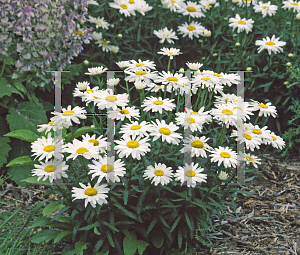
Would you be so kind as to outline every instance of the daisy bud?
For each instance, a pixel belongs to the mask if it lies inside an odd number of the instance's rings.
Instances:
[[[211,31],[209,30],[205,30],[203,36],[206,37],[210,37],[211,35]]]
[[[89,63],[89,61],[88,60],[84,60],[83,64],[84,63],[86,65],[90,64]]]
[[[122,34],[118,34],[117,36],[118,38],[122,38]]]
[[[110,27],[113,28],[114,28],[114,24],[111,24]]]
[[[289,66],[293,65],[289,62],[285,65]]]
[[[212,5],[216,4],[216,0],[209,0],[209,5]]]
[[[289,83],[290,82],[286,81],[285,80],[284,85],[288,85]]]
[[[80,92],[81,91],[82,92],[87,90],[87,86],[90,84],[87,82],[79,82],[78,81],[77,86]]]
[[[213,53],[212,56],[214,56],[214,57],[219,55],[217,54],[219,53]]]
[[[300,14],[299,12],[296,16],[296,19],[299,20],[300,20]]]
[[[184,68],[180,68],[179,73],[184,73]]]
[[[91,125],[91,128],[95,128],[95,126],[93,125]]]
[[[293,55],[294,54],[290,53],[289,52],[288,57],[293,57]]]
[[[235,45],[236,46],[240,46],[241,44],[237,42]]]
[[[227,179],[228,178],[228,174],[226,172],[222,171],[221,171],[218,177],[219,179],[223,181]]]
[[[202,43],[204,41],[201,39],[199,39],[198,42]]]
[[[251,67],[247,67],[246,70],[248,71],[252,71],[252,68]]]
[[[204,60],[207,58],[205,57],[200,58],[203,60]]]
[[[158,42],[162,44],[163,43],[161,39],[160,41]]]
[[[146,87],[146,83],[142,81],[138,81],[134,83],[135,86],[137,90],[140,90],[145,88]]]
[[[119,50],[119,47],[117,46],[111,46],[111,51],[116,54]]]
[[[238,34],[233,34],[233,37],[236,37],[237,35]]]
[[[224,20],[228,20],[228,17],[224,17]]]
[[[236,4],[234,3],[239,3],[239,0],[232,0],[232,3]]]

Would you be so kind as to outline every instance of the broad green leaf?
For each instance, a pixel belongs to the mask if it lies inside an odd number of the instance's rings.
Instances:
[[[30,157],[28,156],[21,156],[23,157],[19,157],[14,159],[7,164],[6,167],[16,166],[23,165],[31,165],[38,164],[39,162],[38,160],[32,161]],[[1,144],[1,139],[0,142]]]
[[[77,255],[83,255],[83,250],[87,249],[88,248],[87,246],[91,243],[86,243],[82,241],[79,241],[75,243],[75,250]]]
[[[158,229],[153,230],[150,234],[151,240],[153,244],[156,248],[160,248],[163,245],[164,241],[164,234]]]
[[[56,203],[54,202],[49,204],[43,209],[43,215],[48,217],[49,216],[54,212],[59,209],[61,209],[66,206],[62,204],[64,203]]]
[[[21,93],[12,85],[4,78],[2,78],[4,77],[0,78],[0,98],[4,98],[2,97],[6,96],[10,97],[12,93],[18,94],[22,96],[23,98],[23,94]]]
[[[78,129],[77,130],[74,135],[74,138],[76,138],[85,134],[94,130],[94,129],[88,126],[84,126],[86,127],[82,127]]]
[[[1,150],[0,157],[0,168],[7,162],[8,154],[9,156],[9,151],[12,149],[9,144],[10,143],[10,139],[7,137],[0,137],[0,146]]]
[[[126,236],[123,240],[123,244],[124,254],[127,255],[133,255],[135,254],[138,247],[137,242],[136,235],[134,234],[132,234],[132,241],[130,241]]]
[[[144,253],[144,252],[149,244],[149,243],[143,240],[137,240],[138,250],[139,255],[145,254]]]
[[[47,230],[42,230],[36,234],[32,237],[31,238],[31,242],[33,243],[37,243],[37,244],[41,243],[45,241],[46,242],[56,238],[56,236],[61,232],[58,230],[53,230],[45,229]]]
[[[44,182],[42,177],[39,181],[37,181],[38,177],[39,176],[33,176],[26,179],[24,179],[20,182],[24,182],[34,184],[49,184],[49,185],[51,184],[49,180],[49,178],[47,178]]]
[[[14,65],[15,64],[14,59],[10,57],[6,57],[4,60],[4,64],[7,65]]]
[[[27,92],[27,90],[20,81],[14,79],[13,81],[12,81],[14,86],[20,91],[26,94]]]
[[[25,182],[22,181],[27,178],[29,177],[27,176],[31,176],[31,171],[33,168],[34,167],[27,165],[23,165],[25,166],[13,166],[8,168],[7,172],[10,177],[10,179],[16,182],[18,184],[16,185],[25,186],[31,186]]]
[[[6,136],[16,138],[22,140],[24,140],[31,143],[35,141],[39,138],[36,134],[28,130],[17,130],[8,133],[3,136]]]
[[[72,231],[66,230],[68,231],[63,231],[58,234],[54,240],[54,244],[58,243],[61,239],[68,235],[72,233]]]

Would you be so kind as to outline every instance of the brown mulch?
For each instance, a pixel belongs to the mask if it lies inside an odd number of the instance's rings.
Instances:
[[[283,158],[273,155],[267,154],[263,156],[262,163],[257,171],[257,177],[253,180],[251,185],[244,186],[243,190],[256,193],[251,196],[242,195],[240,194],[236,200],[236,208],[227,207],[226,214],[222,222],[216,221],[215,228],[216,232],[209,234],[209,238],[213,244],[212,248],[200,249],[197,253],[198,255],[219,254],[266,254],[270,255],[291,254],[300,254],[300,186],[299,182],[300,178],[300,160],[299,155],[291,155]],[[6,211],[11,207],[21,207],[24,209],[32,206],[38,201],[43,200],[49,196],[42,196],[45,192],[46,187],[38,185],[34,185],[27,188],[5,183],[0,189],[0,200],[5,202],[0,204],[0,212]],[[59,197],[50,195],[50,197],[60,199]]]

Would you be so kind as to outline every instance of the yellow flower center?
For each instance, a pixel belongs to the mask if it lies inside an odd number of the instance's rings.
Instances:
[[[270,8],[266,6],[262,6],[263,9],[268,9]]]
[[[264,104],[259,104],[257,105],[263,108],[268,108],[268,106]]]
[[[83,153],[90,152],[85,148],[78,148],[76,151],[76,153],[81,154],[85,154]]]
[[[71,110],[68,110],[63,112],[63,116],[66,116],[74,114],[75,112]]]
[[[253,133],[256,134],[262,134],[261,130],[257,129],[252,129]]]
[[[107,96],[105,99],[110,102],[117,101],[117,98],[114,96]]]
[[[133,140],[134,141],[130,141],[127,143],[127,147],[131,148],[135,148],[139,147],[139,143],[138,142]]]
[[[221,157],[226,158],[230,158],[230,154],[226,152],[221,152],[220,155]]]
[[[89,89],[84,92],[92,92],[93,94],[93,90],[91,89]]]
[[[166,135],[170,135],[171,133],[171,131],[167,128],[165,128],[163,127],[159,129],[159,132]]]
[[[141,63],[137,63],[136,66],[139,67],[144,65],[146,64]]]
[[[176,1],[172,0],[171,1],[172,4],[176,3]]]
[[[246,156],[246,159],[249,161],[254,161],[254,159],[252,157],[248,156]]]
[[[86,194],[84,195],[93,196],[97,194],[97,190],[93,188],[90,188],[86,189],[84,193]]]
[[[291,3],[291,5],[298,6],[298,3],[293,3],[295,2]]]
[[[46,171],[44,172],[52,172],[56,170],[56,166],[52,165],[47,165],[49,166],[46,166],[44,170]]]
[[[170,81],[177,81],[179,80],[175,77],[168,77],[167,80]]]
[[[105,173],[107,173],[112,172],[114,168],[113,167],[113,166],[109,164],[105,164],[107,165],[103,165],[101,168],[101,171]]]
[[[196,140],[192,142],[192,147],[197,148],[203,148],[203,142],[199,140]]]
[[[158,105],[160,105],[164,103],[164,102],[160,100],[157,100],[153,102],[153,104]]]
[[[228,98],[226,98],[225,101],[226,104],[228,102]]]
[[[52,126],[54,123],[55,122],[48,122],[48,125]]]
[[[108,46],[108,43],[106,41],[102,40],[101,41],[102,45]]]
[[[275,45],[275,43],[271,41],[269,42],[267,42],[266,45]]]
[[[187,7],[186,10],[190,12],[196,12],[196,9],[195,8],[190,6],[191,7]]]
[[[191,114],[200,114],[197,112],[191,112]]]
[[[55,150],[55,146],[53,145],[46,145],[48,146],[44,147],[44,151],[49,152],[54,151]]]
[[[252,139],[251,135],[250,135],[246,133],[243,134],[243,135],[246,139],[251,140]]]
[[[131,130],[136,130],[141,128],[141,126],[139,125],[133,125],[131,128]]]
[[[193,26],[189,26],[186,28],[190,31],[196,30],[197,29]]]
[[[214,72],[214,76],[220,77],[224,77],[222,75],[215,73]]]
[[[196,175],[195,171],[191,170],[187,170],[186,172],[185,170],[185,175],[189,177],[194,177]]]
[[[193,118],[186,118],[186,121],[189,123],[195,123],[195,119]]]
[[[239,23],[237,24],[245,25],[246,23],[247,22],[241,20],[237,22]]]
[[[174,53],[171,52],[167,52],[171,55]]]
[[[94,146],[98,146],[99,144],[99,143],[96,139],[92,139],[90,140],[89,141],[89,142],[94,144]]]
[[[211,79],[212,78],[204,77],[200,79],[203,80],[207,81]]]
[[[130,112],[127,110],[120,110],[119,113],[124,114],[128,114]]]
[[[129,0],[130,5],[131,4],[134,4],[134,0]]]
[[[93,97],[93,98],[98,99],[98,97],[94,96]]]
[[[274,141],[278,139],[277,138],[273,136],[271,136]]]
[[[139,75],[143,75],[148,73],[145,71],[138,71],[134,74]]]
[[[158,176],[163,176],[164,172],[165,171],[160,170],[156,170],[155,169],[154,174]]]
[[[236,109],[238,109],[242,111],[242,108],[240,107],[234,107],[233,110]]]
[[[83,35],[83,32],[79,30],[73,33],[76,35],[80,35],[79,34]]]
[[[123,4],[121,4],[120,7],[124,9],[127,9],[127,5]]]
[[[228,109],[224,109],[223,111],[222,109],[222,113],[227,115],[231,115],[234,113],[232,111]]]

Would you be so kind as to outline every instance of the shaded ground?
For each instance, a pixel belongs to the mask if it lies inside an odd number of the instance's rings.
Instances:
[[[292,155],[282,158],[269,155],[265,155],[257,173],[257,177],[252,182],[253,186],[244,187],[243,190],[254,192],[253,196],[240,195],[236,201],[236,208],[227,207],[226,216],[221,223],[216,221],[216,232],[209,235],[214,247],[203,249],[199,249],[198,255],[219,254],[277,254],[300,254],[300,204],[299,200],[300,196],[300,160],[299,155]],[[27,209],[40,200],[44,200],[50,196],[42,196],[45,192],[45,187],[38,185],[34,185],[29,188],[17,187],[7,183],[1,186],[0,195],[1,202],[0,211],[5,211],[12,207],[20,207]],[[53,252],[53,254],[59,254],[59,252]],[[60,250],[58,245],[55,249]]]

